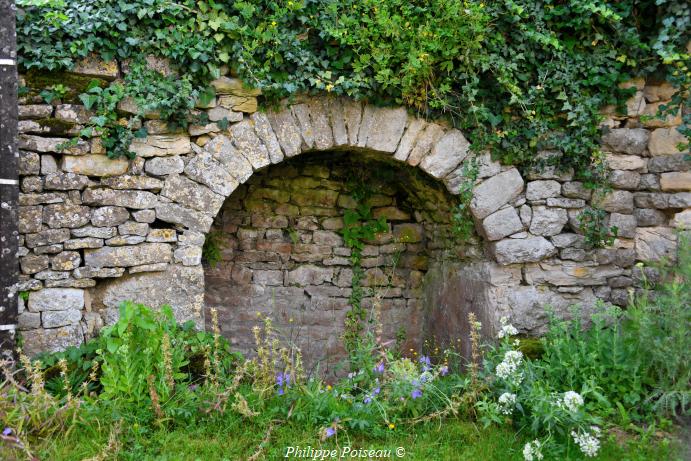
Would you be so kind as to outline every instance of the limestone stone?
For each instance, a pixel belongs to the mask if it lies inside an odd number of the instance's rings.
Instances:
[[[50,228],[73,228],[80,227],[88,223],[90,219],[91,213],[90,207],[86,206],[67,204],[51,204],[43,207],[43,220]]]
[[[20,266],[23,273],[28,274],[34,274],[43,271],[49,267],[49,257],[45,255],[38,255],[30,253],[29,254],[19,259]]]
[[[156,216],[158,220],[176,224],[180,224],[192,230],[203,232],[207,232],[211,226],[213,221],[213,217],[207,214],[172,203],[165,203],[156,206]]]
[[[394,153],[403,134],[408,118],[406,109],[402,107],[394,108],[386,108],[367,105],[364,109],[362,120],[358,135],[358,146],[368,148],[377,151],[389,153]]]
[[[129,221],[118,226],[118,231],[120,235],[131,235],[140,236],[144,237],[148,235],[149,231],[149,226],[145,223],[141,223]]]
[[[212,122],[205,125],[195,125],[193,124],[189,125],[188,130],[189,136],[196,137],[210,133],[216,133],[221,131],[221,129],[217,123]]]
[[[176,263],[179,263],[185,266],[192,266],[197,265],[201,263],[202,252],[202,248],[197,246],[188,246],[186,247],[179,248],[174,251],[174,259]]]
[[[71,309],[80,310],[84,308],[85,302],[84,290],[71,288],[46,288],[38,291],[33,291],[29,293],[29,298],[27,307],[30,312],[61,311]]]
[[[40,155],[34,152],[20,151],[19,155],[18,164],[18,171],[19,175],[38,175],[40,172]]]
[[[314,137],[315,133],[309,114],[309,108],[307,104],[295,104],[290,107],[302,140],[302,146],[303,150],[312,150],[315,146],[315,141]]]
[[[415,143],[407,159],[407,163],[412,166],[418,166],[424,157],[428,155],[433,146],[444,136],[444,128],[438,124],[434,123],[428,123],[425,128],[416,139]]]
[[[101,238],[108,238],[112,237],[116,235],[116,227],[104,227],[87,226],[71,230],[71,235],[75,237],[82,238],[86,237]]]
[[[260,285],[279,286],[283,286],[283,272],[279,270],[258,270],[253,272],[253,282]]]
[[[144,210],[140,210],[132,213],[133,218],[138,222],[145,223],[153,223],[156,217],[155,210],[151,209]]]
[[[668,198],[668,204],[670,208],[684,208],[691,207],[691,192],[680,192],[678,193],[670,194]]]
[[[568,215],[567,211],[561,208],[555,208],[543,206],[533,206],[533,210],[531,224],[529,230],[532,234],[536,235],[551,236],[559,234],[568,221]]]
[[[177,241],[177,232],[173,229],[151,229],[147,236],[147,242],[173,242]]]
[[[616,226],[618,230],[617,234],[619,237],[630,238],[634,238],[637,225],[637,221],[634,215],[615,213],[611,213],[609,217],[609,226]]]
[[[82,193],[82,199],[85,204],[101,206],[117,206],[135,209],[142,209],[153,208],[158,202],[158,197],[154,194],[148,191],[128,190],[117,190],[105,188],[87,189]]]
[[[255,170],[268,166],[271,162],[268,150],[256,134],[250,120],[246,120],[239,123],[232,125],[230,129],[232,141],[239,153],[247,159]]]
[[[636,193],[634,197],[634,202],[636,207],[643,208],[650,208],[665,209],[669,207],[669,195],[661,193]]]
[[[687,138],[679,132],[675,126],[671,128],[660,128],[656,129],[651,133],[648,145],[649,152],[652,156],[676,154],[681,153],[688,153],[688,148],[680,151],[677,146],[687,144],[688,142]]]
[[[676,113],[665,115],[661,117],[658,117],[658,111],[660,110],[660,106],[669,104],[665,102],[654,102],[656,103],[651,103],[646,106],[642,114],[649,118],[642,120],[644,126],[652,128],[665,127],[672,127],[681,125],[682,121],[681,112],[681,107]]]
[[[18,138],[18,147],[19,149],[42,153],[58,153],[74,155],[81,155],[86,154],[91,150],[88,142],[80,140],[74,145],[68,142],[71,140],[67,138],[55,138],[31,135],[20,135]]]
[[[413,117],[409,117],[405,131],[394,154],[395,159],[403,162],[407,161],[408,157],[414,146],[418,137],[426,127],[427,123],[425,120]]]
[[[674,172],[662,173],[660,176],[660,180],[661,190],[666,191],[691,191],[691,171],[687,171],[685,172]]]
[[[44,190],[81,190],[89,185],[89,180],[86,176],[68,172],[70,173],[52,173],[45,176],[44,181]]]
[[[373,211],[373,217],[376,218],[385,217],[389,221],[406,221],[410,219],[410,214],[396,207],[390,206],[388,207],[375,208]]]
[[[439,179],[445,177],[455,169],[467,156],[469,152],[470,144],[459,130],[453,129],[443,135],[434,145],[429,155],[423,158],[419,167],[432,176]]]
[[[40,232],[27,234],[25,236],[25,242],[27,247],[32,248],[40,246],[62,243],[70,238],[70,233],[69,229],[47,229]]]
[[[42,192],[43,190],[42,178],[38,176],[28,176],[20,178],[21,184],[20,188],[22,193]]]
[[[240,122],[243,118],[242,112],[235,112],[225,108],[217,106],[211,109],[207,112],[209,120],[213,122],[218,122],[224,119],[231,123]]]
[[[170,199],[186,207],[190,208],[210,214],[215,215],[223,203],[224,197],[214,192],[205,186],[179,175],[169,175],[166,179],[161,195]]]
[[[170,174],[182,173],[184,169],[184,162],[180,156],[171,156],[167,157],[155,157],[146,160],[145,171],[150,174],[157,176],[162,176]]]
[[[647,262],[654,262],[663,260],[674,261],[676,258],[676,245],[677,239],[674,229],[666,227],[645,227],[636,229],[635,241],[636,259]]]
[[[73,124],[84,124],[88,123],[93,115],[91,111],[86,110],[85,106],[72,104],[61,104],[56,106],[55,118]]]
[[[130,146],[130,151],[141,157],[153,157],[179,155],[188,153],[192,150],[189,136],[177,134],[166,134],[164,135],[150,135],[145,138],[135,138]]]
[[[23,312],[18,315],[17,320],[19,330],[27,330],[36,329],[41,327],[41,314],[39,313]]]
[[[114,176],[126,173],[129,166],[128,160],[123,157],[116,159],[109,159],[106,155],[98,154],[87,154],[80,156],[66,155],[62,157],[61,164],[61,169],[66,172],[80,175],[101,177],[106,176]]]
[[[81,325],[76,324],[57,328],[45,329],[37,329],[24,331],[22,335],[24,340],[23,352],[29,356],[34,356],[41,352],[55,352],[64,350],[70,346],[78,346],[84,341],[83,331]]]
[[[117,78],[119,74],[118,64],[116,60],[107,61],[103,61],[96,54],[91,54],[86,57],[76,62],[72,71],[73,73],[91,77],[103,78],[109,80],[113,80]]]
[[[314,138],[314,147],[318,150],[326,150],[332,148],[334,145],[333,135],[329,118],[328,106],[324,100],[320,98],[312,98],[307,104],[309,111]]]
[[[277,138],[272,128],[267,115],[261,112],[257,112],[249,116],[254,126],[254,129],[257,135],[267,149],[271,163],[274,164],[281,162],[283,160],[284,156]]]
[[[683,172],[688,171],[691,165],[691,161],[689,161],[687,154],[671,154],[669,155],[657,156],[650,159],[648,166],[648,171],[652,173],[673,172]]]
[[[537,181],[531,181],[527,183],[526,192],[526,200],[542,200],[551,197],[556,197],[560,195],[561,191],[561,184],[554,180],[541,180]]]
[[[343,245],[343,238],[338,234],[334,232],[330,231],[322,231],[318,230],[313,232],[313,243],[320,245],[325,245],[334,247]]]
[[[618,190],[614,190],[605,194],[599,194],[594,199],[599,203],[600,207],[606,211],[611,212],[630,214],[633,213],[634,205],[633,195],[631,192]]]
[[[586,204],[585,200],[581,199],[573,199],[557,197],[555,198],[546,198],[546,204],[548,207],[571,208],[583,208]]]
[[[666,82],[659,85],[646,85],[643,90],[645,98],[649,102],[657,102],[661,100],[664,101],[671,99],[673,95],[677,92],[677,89],[672,85]]]
[[[329,268],[318,267],[313,265],[302,265],[295,269],[286,273],[286,283],[289,285],[305,286],[310,285],[320,285],[326,282],[331,282],[334,275],[333,269]]]
[[[43,206],[19,206],[19,216],[18,229],[20,233],[25,234],[25,233],[38,232],[42,230],[42,226]]]
[[[520,214],[520,218],[522,223],[525,228],[529,228],[532,218],[532,210],[530,206],[526,205],[522,205],[519,210]]]
[[[647,147],[650,134],[649,131],[641,128],[619,128],[611,130],[602,137],[604,147],[612,152],[618,152],[626,154],[638,155],[642,155],[645,151]]]
[[[248,87],[239,79],[225,76],[222,76],[212,81],[211,84],[214,87],[217,94],[231,94],[237,96],[255,97],[261,94],[261,90]]]
[[[666,224],[668,219],[664,213],[658,210],[654,209],[641,208],[637,208],[634,213],[637,221],[637,225],[641,227],[658,226]]]
[[[659,176],[656,174],[642,174],[640,180],[638,188],[641,190],[660,191]]]
[[[69,278],[70,273],[67,271],[59,271],[45,270],[35,274],[34,277],[39,280],[64,280]]]
[[[279,142],[283,152],[286,157],[292,157],[301,153],[302,140],[299,128],[296,121],[293,116],[290,109],[284,109],[280,111],[271,111],[267,113],[267,117]]]
[[[543,237],[531,237],[524,239],[505,239],[492,244],[492,250],[498,263],[504,265],[529,262],[536,262],[553,255],[557,252],[556,248],[548,240]]]
[[[82,317],[82,311],[75,309],[65,309],[67,310],[55,311],[47,311],[41,314],[43,324],[44,328],[52,328],[78,324]]]
[[[527,282],[532,285],[547,284],[558,286],[577,286],[606,285],[608,278],[622,275],[623,269],[613,265],[590,265],[577,262],[564,261],[558,264],[542,262],[538,264],[526,266],[524,270],[524,275]]]
[[[123,223],[128,220],[130,216],[128,211],[124,207],[110,206],[94,208],[91,218],[92,225],[98,227],[107,227],[116,226]]]
[[[134,274],[146,272],[159,272],[168,270],[170,264],[166,263],[155,263],[153,264],[149,264],[134,266],[128,268],[128,274]]]
[[[27,105],[19,105],[18,111],[18,115],[20,120],[31,119],[40,119],[47,118],[51,117],[53,109],[53,105],[43,104],[31,104]]]
[[[23,193],[19,195],[19,199],[18,203],[22,206],[28,205],[51,204],[59,203],[63,203],[67,200],[67,195],[63,193],[54,193],[32,194],[27,194]]]
[[[226,167],[214,159],[210,153],[206,152],[202,152],[189,161],[185,169],[185,174],[190,178],[209,187],[213,191],[225,197],[237,188],[239,184],[237,180]]]
[[[211,154],[214,160],[222,164],[227,172],[240,183],[247,181],[252,175],[254,170],[252,165],[245,155],[242,154],[233,144],[230,139],[221,134],[209,142],[205,147],[205,151]]]
[[[616,188],[621,189],[625,189],[632,190],[637,189],[640,183],[641,177],[639,173],[633,171],[617,170],[611,171],[608,179],[611,185]]]
[[[341,146],[348,145],[348,137],[347,128],[345,122],[345,118],[344,107],[341,99],[337,98],[329,98],[327,104],[328,111],[331,124],[331,128],[334,140],[334,146]]]
[[[513,207],[507,207],[492,214],[483,220],[482,226],[487,239],[491,241],[498,240],[515,233],[523,230],[523,224],[516,211]]]
[[[163,186],[163,180],[142,175],[120,175],[120,176],[101,179],[101,185],[115,189],[154,190],[160,190]]]
[[[58,271],[67,271],[72,270],[80,266],[81,261],[81,257],[79,253],[75,251],[64,251],[54,256],[51,260],[51,269]]]
[[[86,238],[70,239],[64,243],[64,248],[67,250],[75,250],[89,248],[99,248],[104,246],[104,242],[103,239],[92,237],[84,237]]]
[[[182,323],[188,320],[197,321],[197,328],[204,328],[200,318],[197,314],[204,308],[204,272],[201,266],[186,266],[170,265],[163,271],[141,273],[131,276],[101,282],[95,289],[92,304],[95,308],[117,309],[122,301],[133,300],[156,309],[165,304],[171,306],[177,322]]]
[[[104,268],[82,267],[77,267],[73,272],[73,276],[78,279],[89,278],[114,278],[122,276],[125,270],[124,268]]]
[[[252,113],[258,111],[258,102],[256,97],[225,95],[221,95],[218,99],[218,105],[219,105],[225,108],[231,109],[236,112]]]
[[[37,254],[55,254],[60,253],[63,249],[63,245],[59,244],[51,244],[53,245],[42,246],[34,248],[34,252]]]
[[[691,209],[687,209],[675,214],[673,218],[670,223],[670,225],[677,228],[686,230],[691,229]]]
[[[514,168],[506,171],[484,181],[474,188],[470,208],[473,215],[478,219],[483,219],[506,204],[515,199],[522,192],[524,183],[520,173]]]
[[[606,154],[606,161],[609,168],[615,170],[642,170],[646,168],[647,164],[647,160],[641,157],[633,155],[628,155]]]
[[[41,155],[41,175],[47,175],[53,173],[57,173],[58,169],[57,163],[54,156],[49,154]]]
[[[84,251],[84,260],[86,265],[97,268],[106,267],[122,267],[165,262],[170,262],[171,258],[171,249],[170,245],[163,243],[144,243],[136,246],[116,247],[105,247],[97,249],[88,249]]]

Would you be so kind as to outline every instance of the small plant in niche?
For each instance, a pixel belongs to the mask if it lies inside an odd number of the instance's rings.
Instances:
[[[607,214],[605,210],[594,208],[588,208],[581,213],[578,218],[579,222],[579,227],[584,235],[586,244],[592,248],[603,248],[612,245],[618,234],[618,230],[617,226],[608,226],[606,222],[607,218]]]
[[[202,257],[211,267],[215,267],[222,259],[222,251],[225,246],[222,238],[224,233],[220,231],[212,231],[207,234],[202,250]]]

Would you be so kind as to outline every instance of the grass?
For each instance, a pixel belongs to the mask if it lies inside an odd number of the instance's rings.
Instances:
[[[293,446],[332,449],[391,449],[391,457],[375,459],[436,460],[522,460],[522,446],[527,441],[510,428],[482,427],[467,421],[453,419],[426,423],[412,428],[396,428],[382,438],[348,437],[344,431],[322,443],[319,438],[319,428],[306,426],[293,422],[276,425],[258,459],[271,460],[284,459],[288,447]],[[267,434],[268,421],[249,422],[235,415],[229,414],[214,421],[187,428],[150,430],[134,425],[122,430],[118,454],[112,453],[105,459],[175,461],[218,461],[248,459],[255,453]],[[56,461],[81,460],[95,456],[105,449],[112,428],[100,425],[97,420],[81,422],[68,436],[39,442],[32,447],[39,459]],[[671,460],[681,459],[679,443],[669,437],[652,440],[631,438],[621,447],[612,435],[603,444],[598,460],[626,461]],[[406,450],[402,459],[396,456],[398,446]],[[572,459],[584,459],[578,454],[574,454]]]

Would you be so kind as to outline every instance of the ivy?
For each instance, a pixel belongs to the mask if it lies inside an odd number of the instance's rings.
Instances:
[[[356,204],[355,208],[344,210],[344,226],[341,230],[345,245],[351,250],[350,258],[352,271],[351,292],[349,299],[350,309],[346,315],[344,337],[344,344],[351,358],[351,365],[354,361],[353,358],[360,349],[360,343],[367,315],[362,303],[364,292],[362,285],[364,271],[361,264],[362,254],[366,241],[375,239],[377,234],[388,231],[388,227],[385,217],[375,219],[372,214],[372,208],[368,201],[372,194],[371,189],[366,184],[364,178],[357,178],[350,181],[351,195]]]
[[[163,118],[183,127],[189,120],[186,115],[198,99],[210,98],[209,82],[229,69],[249,84],[261,88],[266,99],[273,100],[298,93],[323,91],[384,104],[405,104],[422,117],[445,117],[467,134],[475,150],[489,149],[495,158],[523,169],[552,165],[574,170],[576,177],[597,188],[606,182],[599,148],[601,108],[608,105],[622,106],[634,89],[619,89],[619,84],[638,75],[670,81],[678,90],[663,112],[675,112],[689,100],[689,5],[681,0],[510,0],[489,2],[461,0],[287,0],[18,0],[18,50],[22,69],[70,70],[78,60],[96,51],[104,58],[131,62],[134,69],[125,77],[123,97],[133,96],[143,111],[159,111]],[[111,121],[103,126],[110,137],[124,138],[113,142],[112,156],[127,154],[128,134]],[[145,68],[148,56],[166,58],[177,71],[179,78]],[[680,131],[688,136],[690,115],[687,111]],[[538,155],[542,151],[560,152],[549,156]]]

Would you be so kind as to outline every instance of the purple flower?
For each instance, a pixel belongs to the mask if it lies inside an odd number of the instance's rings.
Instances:
[[[283,395],[285,392],[284,386],[286,388],[290,387],[290,374],[288,373],[278,373],[276,376],[276,384],[278,387],[278,392],[277,390],[278,395]]]
[[[373,390],[373,395],[377,395],[379,394],[381,389],[379,388],[381,387],[378,387]]]
[[[333,437],[331,436],[335,435],[336,431],[334,428],[330,427],[328,428],[326,428],[325,435],[326,438]]]
[[[422,365],[423,369],[423,371],[427,371],[430,370],[431,366],[431,361],[429,357],[429,356],[424,355],[426,356],[421,356],[419,360]]]
[[[374,367],[373,371],[377,373],[383,374],[385,369],[383,360]]]
[[[367,404],[371,403],[372,399],[371,395],[367,395],[364,400],[364,403]]]
[[[2,432],[3,437],[4,436],[8,436],[12,434],[12,429],[10,427],[6,427]]]
[[[277,390],[277,394],[280,395],[284,395],[285,392],[283,388],[281,387]]]
[[[446,376],[448,374],[449,370],[448,366],[445,365],[440,368],[440,372],[441,376]]]
[[[422,392],[420,389],[416,388],[411,393],[412,400],[417,398],[422,397]]]

